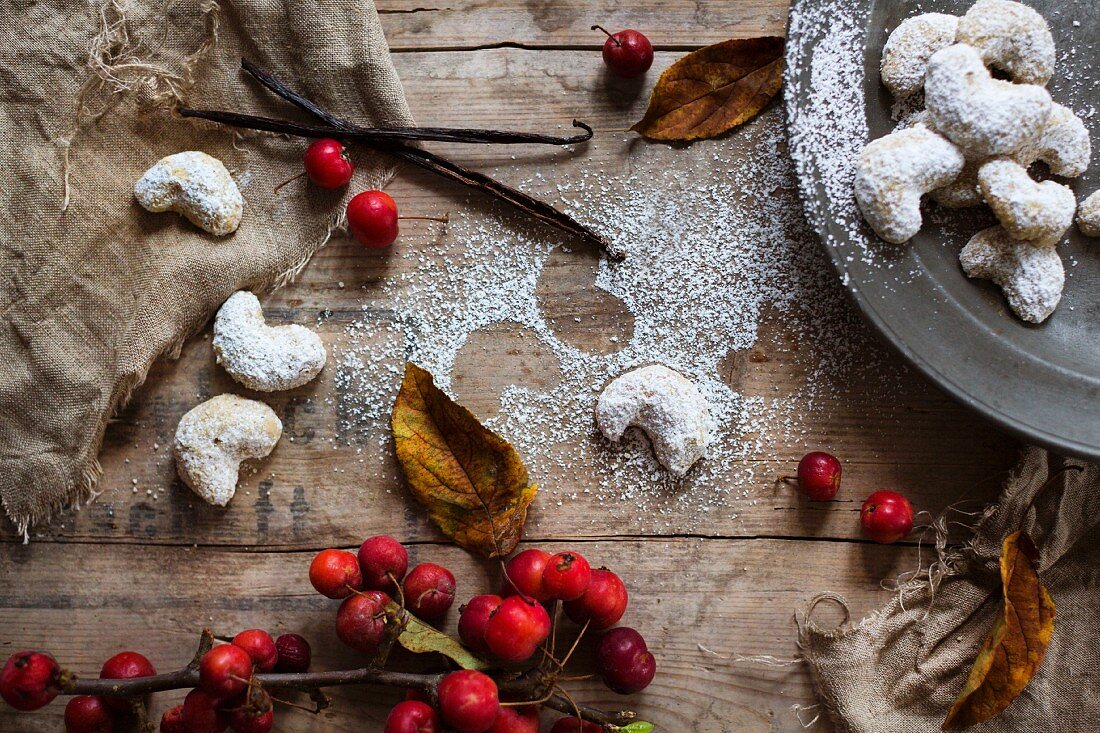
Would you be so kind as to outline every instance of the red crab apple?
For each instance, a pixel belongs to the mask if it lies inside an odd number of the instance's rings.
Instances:
[[[70,698],[65,708],[64,715],[64,721],[66,733],[112,733],[115,728],[114,711],[107,705],[102,697],[96,696],[81,695]]]
[[[439,708],[444,722],[459,733],[485,733],[491,729],[500,709],[497,686],[493,680],[483,673],[473,670],[461,670],[449,674],[443,678],[438,687]]]
[[[358,552],[358,560],[362,573],[364,588],[389,592],[393,590],[396,583],[400,583],[404,577],[408,566],[408,554],[404,546],[390,536],[380,535],[369,538],[362,543]]]
[[[363,579],[359,563],[355,555],[345,551],[334,549],[324,549],[315,556],[309,568],[309,579],[314,588],[321,594],[332,599],[342,599],[363,588]]]
[[[392,708],[386,719],[384,726],[384,733],[439,733],[441,729],[438,713],[429,705],[419,700],[406,700],[399,703]]]
[[[428,620],[434,620],[442,618],[450,608],[454,601],[456,588],[455,576],[444,567],[433,563],[424,563],[415,567],[404,580],[404,597],[408,610],[418,617]]]
[[[356,195],[347,205],[346,215],[351,233],[358,242],[365,247],[373,249],[380,249],[390,246],[398,237],[398,208],[393,198],[384,192],[377,190],[371,190]]]
[[[643,638],[636,630],[625,627],[611,629],[603,638],[597,648],[596,667],[606,685],[613,691],[620,694],[632,694],[640,691],[649,685],[655,674],[656,666],[654,657],[649,651]]]
[[[206,653],[200,661],[199,670],[200,687],[211,696],[218,699],[225,699],[243,692],[247,686],[253,669],[252,659],[245,650],[232,644],[224,644],[215,647]]]
[[[156,675],[156,669],[144,655],[131,651],[123,651],[109,658],[103,665],[100,672],[100,679],[131,679]],[[129,711],[131,706],[129,699],[116,696],[108,696],[103,699],[107,705],[116,710],[123,711]]]
[[[0,672],[0,697],[11,706],[17,710],[26,712],[38,709],[46,705],[56,697],[59,691],[59,678],[61,671],[56,661],[48,654],[31,651],[22,651],[12,655]]]
[[[551,624],[549,615],[544,607],[532,599],[522,596],[513,596],[504,600],[501,604],[489,617],[485,631],[485,640],[493,654],[507,661],[522,661],[532,656],[538,647],[549,635]]]
[[[177,705],[165,711],[162,716],[159,728],[159,733],[189,733],[183,718],[184,705]]]
[[[201,688],[197,688],[190,691],[184,699],[182,717],[186,733],[223,733],[227,726],[226,719],[218,707],[219,699],[209,694]]]
[[[278,653],[278,658],[274,671],[285,673],[305,672],[309,670],[311,659],[311,647],[308,641],[299,634],[289,633],[278,637],[275,642]]]
[[[541,722],[537,705],[517,707],[513,706],[501,707],[489,733],[539,733]]]
[[[810,499],[816,501],[828,501],[834,498],[838,491],[841,479],[842,467],[839,460],[830,454],[818,450],[807,454],[799,461],[797,472],[797,484],[802,493]]]
[[[651,67],[654,57],[652,45],[645,35],[635,29],[627,29],[612,34],[601,26],[593,25],[591,29],[603,31],[608,37],[603,46],[602,53],[604,62],[612,73],[623,78],[632,78],[645,73]]]
[[[589,585],[591,577],[591,569],[589,563],[578,552],[560,552],[550,557],[543,572],[542,585],[549,598],[565,601],[575,600],[585,593]]]
[[[368,655],[377,650],[383,638],[387,622],[385,607],[390,601],[389,596],[379,591],[364,591],[347,598],[341,605],[337,613],[336,626],[337,636],[349,647]]]
[[[349,183],[354,173],[354,167],[347,155],[345,146],[337,140],[329,138],[323,138],[315,141],[308,147],[303,157],[303,162],[306,173],[312,182],[319,187],[327,189],[335,189],[343,187]]]
[[[485,639],[486,627],[492,613],[502,604],[503,600],[500,596],[488,594],[476,596],[461,608],[458,629],[459,635],[463,643],[472,650],[476,652],[485,653],[491,651]]]
[[[609,628],[617,623],[625,612],[628,602],[627,588],[616,574],[605,568],[592,570],[588,588],[580,598],[565,603],[563,607],[568,617],[578,624],[590,623],[591,629],[598,630]]]
[[[550,558],[550,554],[542,550],[532,548],[519,553],[509,559],[505,565],[505,571],[502,583],[501,595],[505,597],[520,594],[525,595],[537,601],[545,601],[550,599],[544,588],[543,579],[547,563]]]
[[[239,633],[233,638],[232,643],[246,651],[252,659],[258,671],[263,672],[269,672],[274,670],[279,656],[278,650],[274,641],[268,632],[258,629],[251,629]]]
[[[887,490],[879,490],[870,495],[862,505],[860,518],[863,531],[865,535],[876,542],[890,544],[899,541],[909,534],[913,526],[913,513],[911,505],[907,499],[899,493]]]

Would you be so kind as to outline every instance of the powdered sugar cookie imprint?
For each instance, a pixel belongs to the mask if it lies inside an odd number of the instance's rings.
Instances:
[[[325,365],[327,355],[320,337],[308,328],[295,324],[274,327],[266,325],[261,305],[255,295],[246,291],[239,291],[226,300],[216,315],[212,346],[217,360],[236,381],[251,389],[267,392],[290,389],[303,385],[315,378]]]

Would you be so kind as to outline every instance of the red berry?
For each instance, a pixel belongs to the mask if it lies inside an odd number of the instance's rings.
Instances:
[[[329,189],[341,188],[349,183],[354,173],[354,167],[346,154],[345,146],[337,140],[325,138],[314,141],[307,149],[304,155],[303,160],[306,173],[312,182],[319,187]]]
[[[563,607],[566,613],[575,623],[582,624],[590,621],[591,628],[597,630],[609,628],[619,621],[625,612],[628,602],[628,594],[625,586],[616,574],[605,568],[592,570],[589,586],[583,595],[576,600],[565,603]]]
[[[427,620],[434,620],[443,617],[452,605],[455,597],[456,585],[455,577],[449,570],[433,563],[424,563],[415,567],[405,579],[404,592],[406,606],[414,615]]]
[[[408,551],[392,537],[381,535],[372,537],[363,542],[358,553],[358,560],[361,570],[365,588],[390,592],[404,577],[408,566]]]
[[[238,694],[245,690],[253,669],[252,659],[248,653],[239,647],[232,644],[223,644],[213,648],[202,657],[199,668],[201,688],[211,696],[221,700]]]
[[[573,552],[562,552],[554,555],[547,561],[542,580],[544,590],[550,598],[565,601],[577,600],[587,590],[591,576],[590,566],[583,556]]]
[[[274,671],[286,673],[307,672],[310,666],[311,658],[311,648],[309,642],[303,637],[297,634],[290,633],[282,635],[276,639],[275,643],[278,653],[278,658]]]
[[[485,639],[485,632],[488,621],[491,615],[501,604],[504,600],[498,595],[479,595],[472,599],[460,609],[460,616],[458,624],[458,630],[461,640],[467,647],[476,652],[485,653],[490,651]]]
[[[550,733],[604,733],[604,729],[597,724],[589,721],[583,721],[574,717],[564,717],[557,720],[551,729]]]
[[[160,733],[189,733],[183,718],[184,705],[178,705],[165,711],[162,716],[159,729]]]
[[[501,707],[496,719],[490,729],[490,733],[539,733],[541,724],[539,712],[536,705],[518,707],[508,706]]]
[[[236,733],[267,733],[272,729],[274,722],[274,715],[272,702],[270,697],[266,691],[254,688],[251,693],[246,693],[225,704],[223,708],[229,727]]]
[[[309,570],[310,582],[320,594],[333,599],[342,599],[363,588],[363,579],[356,556],[348,552],[334,549],[326,549],[318,553],[311,563]]]
[[[620,694],[631,694],[640,691],[649,685],[655,674],[656,666],[654,656],[650,653],[642,636],[633,629],[622,627],[609,631],[602,639],[597,649],[596,669],[607,686],[613,691]]]
[[[374,190],[357,194],[347,205],[346,215],[351,232],[357,241],[365,247],[378,249],[387,247],[393,243],[398,235],[398,213],[397,206],[392,197],[381,191]]]
[[[184,699],[182,718],[187,733],[223,733],[227,726],[224,715],[218,708],[218,699],[200,688],[195,688]]]
[[[110,658],[103,664],[100,674],[100,679],[129,679],[152,676],[156,675],[156,669],[148,659],[140,653],[129,651],[124,651]],[[105,701],[108,706],[120,711],[128,711],[132,708],[130,701],[126,698],[115,696],[106,696]]]
[[[615,75],[625,78],[636,77],[646,72],[652,64],[654,56],[652,45],[646,36],[636,30],[628,29],[611,34],[598,25],[591,28],[594,30],[598,29],[609,35],[602,48],[603,61]]]
[[[876,542],[890,544],[902,539],[909,534],[913,526],[913,513],[911,505],[905,497],[895,491],[879,490],[870,495],[861,507],[861,524],[864,534]]]
[[[101,697],[82,695],[73,697],[68,701],[64,713],[64,720],[66,733],[112,733],[115,726],[114,713]]]
[[[263,672],[272,672],[275,668],[279,654],[275,642],[267,631],[256,629],[251,629],[239,633],[233,638],[232,643],[246,651],[249,655],[258,671]]]
[[[550,599],[543,586],[543,578],[547,562],[551,559],[549,553],[539,549],[528,549],[514,556],[505,564],[505,573],[502,583],[501,595],[505,597],[520,594],[528,596],[538,601],[545,601]]]
[[[549,635],[551,624],[548,613],[542,605],[532,599],[522,596],[513,596],[503,600],[501,604],[491,615],[486,625],[485,640],[493,654],[508,661],[521,661],[529,658]]]
[[[56,697],[59,691],[58,681],[60,669],[57,663],[50,655],[40,652],[24,651],[11,655],[0,673],[0,697],[18,711],[30,711],[38,709],[46,705]]]
[[[809,499],[817,501],[827,501],[833,499],[839,489],[842,471],[842,467],[839,460],[830,454],[824,452],[816,451],[807,454],[799,461],[797,472],[797,479],[799,488]]]
[[[407,700],[397,704],[391,710],[386,719],[383,733],[439,733],[441,729],[438,713],[429,705],[417,700]]]
[[[348,646],[365,654],[372,654],[381,643],[386,625],[385,607],[391,600],[386,594],[379,591],[365,591],[349,597],[341,605],[337,614],[336,625],[337,636]]]
[[[473,670],[461,670],[449,674],[443,678],[438,687],[439,708],[444,722],[458,733],[486,733],[491,727],[500,710],[497,686],[491,678],[480,672]]]

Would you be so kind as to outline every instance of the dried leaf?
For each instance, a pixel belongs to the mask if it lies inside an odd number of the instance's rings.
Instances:
[[[780,90],[782,82],[784,39],[778,36],[726,41],[699,49],[678,60],[662,74],[652,93],[646,113],[631,129],[650,139],[666,141],[689,141],[715,137],[749,120],[763,109]]]
[[[463,548],[486,557],[502,557],[510,553],[519,542],[529,506],[537,491],[536,485],[529,483],[526,469],[517,453],[509,443],[483,426],[468,410],[456,403],[435,385],[431,373],[411,363],[407,363],[403,382],[393,408],[392,427],[397,455],[413,495],[427,508],[432,519],[446,535]]]
[[[398,639],[398,643],[407,650],[414,653],[438,653],[448,657],[464,669],[485,670],[492,666],[474,655],[458,643],[455,639],[427,624],[406,611],[406,624]],[[401,608],[391,601],[389,605],[392,612],[399,613]]]
[[[1024,689],[1041,664],[1053,631],[1056,610],[1054,602],[1038,577],[1036,566],[1038,554],[1030,539],[1017,531],[1005,539],[1000,563],[1004,597],[1004,610],[979,652],[963,691],[949,712],[942,726],[943,730],[956,730],[968,727],[992,718],[1002,712]]]

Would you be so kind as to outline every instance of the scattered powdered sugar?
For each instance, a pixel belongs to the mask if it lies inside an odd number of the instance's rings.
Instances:
[[[305,384],[312,380],[324,367],[327,356],[323,343],[317,334],[298,324],[271,327],[266,325],[260,302],[252,292],[238,291],[229,297],[218,311],[214,322],[212,347],[217,360],[236,381],[251,389],[268,392],[291,389]]]
[[[725,139],[680,149],[618,137],[592,144],[621,149],[622,170],[593,169],[583,165],[556,167],[530,177],[519,186],[559,206],[629,250],[625,262],[612,263],[508,212],[485,207],[453,212],[449,232],[431,255],[399,249],[391,255],[408,261],[394,275],[364,286],[362,312],[346,324],[333,352],[338,396],[331,398],[340,420],[333,447],[357,449],[367,470],[389,451],[388,417],[404,357],[432,371],[441,387],[451,389],[456,363],[477,364],[470,340],[495,325],[526,335],[545,351],[559,373],[504,388],[499,411],[486,422],[515,444],[541,488],[541,501],[594,501],[593,524],[610,515],[630,517],[639,530],[663,527],[670,519],[712,516],[735,518],[759,487],[770,488],[776,469],[759,462],[779,445],[806,447],[802,435],[827,398],[856,384],[870,392],[895,390],[899,374],[866,335],[801,212],[780,111],[773,108]],[[706,455],[679,481],[660,466],[641,433],[632,429],[618,445],[605,439],[596,428],[595,409],[600,389],[619,374],[646,364],[663,364],[691,378],[709,407],[714,437]],[[608,339],[614,351],[600,354],[571,342],[544,312],[546,294],[538,289],[552,256],[594,266],[594,287],[620,301],[633,320],[630,337]],[[759,358],[792,362],[797,375],[785,380],[751,378],[761,332],[769,353]],[[515,169],[495,172],[507,181]]]
[[[683,476],[704,453],[711,440],[710,414],[706,401],[692,382],[681,374],[661,364],[654,364],[629,371],[611,381],[600,394],[596,408],[596,418],[599,429],[612,442],[619,442],[629,427],[637,427],[647,434],[659,462],[677,476]]]

